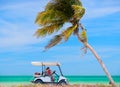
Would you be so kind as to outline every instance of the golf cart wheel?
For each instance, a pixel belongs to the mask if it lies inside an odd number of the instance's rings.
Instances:
[[[67,82],[64,80],[60,80],[58,83],[58,85],[67,85]]]
[[[38,80],[34,81],[34,83],[38,83],[43,84],[43,81],[40,79],[36,79]]]

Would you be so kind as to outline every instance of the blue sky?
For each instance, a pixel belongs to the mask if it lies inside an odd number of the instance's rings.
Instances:
[[[39,71],[40,67],[35,67],[31,65],[31,61],[56,61],[61,62],[62,66],[63,73],[66,75],[105,75],[101,67],[95,58],[89,50],[88,51],[86,55],[82,56],[82,52],[81,49],[83,45],[79,42],[75,36],[71,36],[71,38],[66,43],[60,44],[52,48],[46,52],[42,52],[42,51],[49,40],[52,36],[44,38],[41,38],[37,39],[37,38],[33,36],[34,32],[37,30],[38,26],[34,23],[37,13],[43,10],[46,4],[46,3],[51,0],[0,0],[0,75],[32,75],[35,71]],[[86,12],[83,18],[82,18],[81,22],[85,27],[87,29],[88,39],[89,44],[95,49],[105,64],[109,72],[113,75],[120,75],[120,56],[119,58],[120,52],[120,1],[118,0],[91,0],[90,2],[87,0],[81,0],[83,4],[83,5],[86,9]],[[69,26],[68,24],[64,27]]]

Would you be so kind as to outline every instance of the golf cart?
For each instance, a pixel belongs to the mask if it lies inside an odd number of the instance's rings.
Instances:
[[[32,62],[32,65],[37,66],[42,66],[42,72],[40,73],[38,72],[34,73],[34,80],[30,82],[34,83],[47,84],[60,84],[60,85],[64,84],[68,84],[68,83],[67,79],[63,76],[60,66],[60,63],[56,62]],[[60,72],[59,71],[60,75],[57,74],[56,71],[53,71],[51,76],[46,75],[45,73],[46,67],[50,67],[51,66],[57,66]]]

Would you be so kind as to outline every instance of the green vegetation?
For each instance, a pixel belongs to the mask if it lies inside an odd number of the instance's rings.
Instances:
[[[41,12],[37,15],[35,23],[41,26],[40,27],[36,32],[35,35],[38,37],[45,37],[45,36],[53,34],[54,32],[58,32],[63,26],[66,22],[67,22],[71,23],[71,27],[70,25],[67,29],[63,30],[60,34],[54,36],[54,38],[50,40],[50,41],[46,47],[44,48],[47,49],[48,49],[58,44],[62,41],[67,41],[73,32],[76,35],[78,33],[79,21],[81,19],[85,12],[85,10],[82,6],[81,2],[78,0],[53,0],[47,4],[44,11]],[[79,35],[81,36],[83,41],[88,41],[86,40],[87,38],[85,34],[87,33],[84,33],[84,35],[82,34]],[[82,30],[85,32],[87,32],[84,29]],[[82,31],[81,33],[83,33]]]

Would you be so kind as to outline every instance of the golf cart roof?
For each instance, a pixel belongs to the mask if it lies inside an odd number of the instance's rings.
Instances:
[[[32,65],[37,66],[60,66],[60,63],[58,62],[31,62]]]

